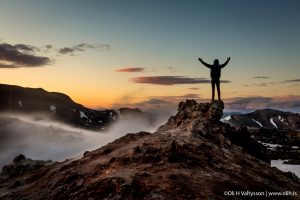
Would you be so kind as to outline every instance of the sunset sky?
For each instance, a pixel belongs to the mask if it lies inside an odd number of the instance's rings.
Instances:
[[[68,94],[74,101],[93,108],[112,108],[124,106],[138,106],[147,109],[170,108],[184,98],[195,98],[203,101],[211,98],[211,90],[209,80],[209,70],[198,61],[198,57],[211,64],[216,57],[223,63],[229,55],[232,59],[222,72],[222,80],[229,83],[221,84],[223,98],[227,105],[227,110],[247,110],[270,107],[296,111],[300,111],[300,1],[294,0],[211,1],[143,0],[84,0],[1,0],[0,5],[0,83],[18,85],[25,87],[41,87],[48,91],[55,91]]]

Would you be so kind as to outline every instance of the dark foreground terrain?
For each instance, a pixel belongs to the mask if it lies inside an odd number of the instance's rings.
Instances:
[[[16,162],[12,164],[1,174],[0,185],[0,199],[95,199],[245,199],[240,196],[226,196],[226,191],[262,192],[252,199],[299,199],[300,191],[300,181],[293,173],[286,173],[270,166],[266,148],[251,138],[247,131],[237,131],[229,125],[219,121],[223,114],[224,104],[218,101],[210,103],[198,103],[192,100],[188,100],[179,104],[178,113],[170,118],[166,124],[162,126],[154,133],[141,132],[137,133],[130,133],[96,150],[89,152],[85,152],[82,158],[72,159],[57,163],[46,163],[42,166],[34,167],[30,171],[30,166],[18,174],[18,169],[22,169],[20,163],[30,164],[24,156],[19,156]],[[266,197],[265,191],[272,192],[292,192],[287,195],[277,197],[271,196]]]

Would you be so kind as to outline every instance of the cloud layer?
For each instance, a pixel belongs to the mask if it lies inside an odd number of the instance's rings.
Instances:
[[[201,88],[195,87],[192,87],[187,89],[191,90],[199,90]]]
[[[107,51],[111,50],[111,46],[108,44],[94,44],[82,43],[75,45],[71,47],[65,47],[58,49],[54,48],[53,45],[49,44],[44,46],[38,47],[32,45],[24,44],[16,44],[14,45],[6,43],[0,43],[0,68],[9,68],[14,69],[12,68],[31,67],[42,67],[47,65],[56,60],[50,58],[50,57],[39,55],[42,54],[48,53],[51,51],[56,51],[60,55],[66,54],[69,55],[74,55],[75,52],[82,52],[88,49],[94,49],[102,51]]]
[[[37,47],[31,46],[32,45],[19,44],[13,45],[5,43],[1,43],[3,44],[0,44],[0,68],[9,68],[30,67],[41,67],[46,65],[50,63],[51,61],[49,57],[38,56],[37,53],[41,50]]]
[[[121,72],[144,72],[145,68],[136,67],[133,67],[129,68],[121,68],[114,71]]]
[[[271,97],[255,96],[250,97],[243,97],[229,98],[224,100],[225,104],[225,110],[230,111],[250,112],[251,111],[261,109],[274,109],[286,111],[299,112],[300,110],[300,96],[279,96]],[[178,106],[179,102],[184,101],[187,99],[194,99],[199,102],[210,102],[210,99],[201,98],[199,94],[187,94],[179,96],[151,96],[147,99],[143,101],[135,103],[125,104],[121,104],[123,105],[118,104],[114,105],[115,108],[122,107],[138,107],[144,110],[152,112],[163,113],[169,113],[174,114]]]
[[[111,50],[111,46],[108,44],[96,44],[96,45],[85,43],[81,43],[76,45],[75,45],[71,47],[64,47],[59,49],[58,52],[60,54],[67,54],[74,55],[75,52],[81,52],[86,50],[87,49],[95,49],[107,51]]]
[[[269,79],[271,77],[265,76],[255,76],[252,78],[259,79]]]
[[[80,156],[86,151],[95,149],[127,134],[142,131],[152,132],[161,124],[153,124],[143,118],[132,117],[128,117],[125,119],[120,119],[104,132],[92,131],[76,128],[50,120],[42,115],[41,114],[37,117],[34,115],[19,115],[6,113],[1,115],[0,116],[0,172],[2,167],[2,166],[12,162],[14,157],[21,153],[32,159],[37,159],[46,160],[51,159],[57,161],[61,161],[65,159]]]
[[[281,109],[286,110],[286,109],[290,110],[299,109],[300,107],[300,96],[295,96],[289,95],[291,96],[273,97],[264,97],[260,96],[248,97],[240,97],[228,99],[225,101],[226,109],[233,110],[249,110],[264,109],[268,108],[275,109]]]
[[[292,80],[288,80],[282,81],[285,83],[298,82],[300,82],[300,79],[290,79]]]
[[[151,84],[160,85],[167,85],[186,84],[193,84],[206,83],[210,83],[210,80],[205,78],[192,78],[181,76],[149,76],[147,77],[135,77],[129,80],[132,81],[130,82],[137,83]],[[220,81],[223,83],[228,83],[231,81],[223,80],[225,81]]]
[[[147,111],[153,113],[157,113],[169,116],[175,112],[179,102],[180,102],[186,99],[194,99],[198,101],[205,100],[200,98],[199,94],[189,93],[187,94],[175,96],[150,96],[149,98],[139,102],[135,103],[115,104],[112,105],[112,108],[117,109],[121,107],[128,107],[135,108],[137,107],[145,111]]]

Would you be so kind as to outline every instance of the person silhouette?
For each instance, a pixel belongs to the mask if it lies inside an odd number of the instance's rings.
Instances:
[[[220,66],[219,61],[220,60],[216,59],[215,58],[214,63],[215,64],[211,65],[203,61],[202,58],[199,58],[199,61],[205,66],[211,69],[211,73],[210,74],[211,78],[212,94],[212,99],[214,102],[215,96],[215,85],[217,86],[218,98],[219,101],[221,101],[220,86],[221,69],[225,67],[228,63],[230,61],[230,57],[228,57],[225,63],[221,64]]]

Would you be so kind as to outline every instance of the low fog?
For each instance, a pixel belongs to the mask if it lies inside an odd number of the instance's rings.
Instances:
[[[81,157],[84,152],[88,150],[94,150],[112,141],[129,133],[135,133],[141,131],[154,132],[157,128],[167,120],[167,116],[160,116],[156,123],[154,124],[137,117],[131,117],[121,118],[106,131],[91,131],[73,127],[53,121],[43,117],[34,115],[30,116],[24,116],[16,114],[2,114],[0,117],[0,170],[5,165],[11,163],[14,158],[19,154],[24,154],[26,157],[34,159],[45,160],[61,161],[68,158]]]

